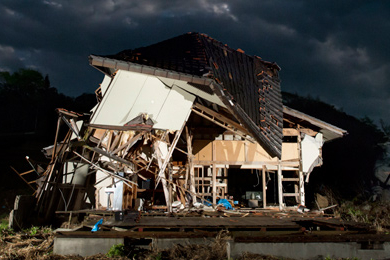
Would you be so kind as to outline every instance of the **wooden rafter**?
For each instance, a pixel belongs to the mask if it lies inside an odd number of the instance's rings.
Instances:
[[[245,128],[244,128],[239,124],[228,118],[222,115],[221,115],[213,110],[201,105],[197,103],[195,103],[192,108],[191,108],[193,112],[210,121],[236,134],[253,143],[254,143],[254,139],[248,136],[249,135]]]

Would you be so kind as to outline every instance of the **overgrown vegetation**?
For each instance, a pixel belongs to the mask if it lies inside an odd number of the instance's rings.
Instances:
[[[388,202],[375,201],[377,202],[365,201],[354,200],[352,201],[346,201],[342,203],[337,212],[342,219],[349,221],[353,221],[362,223],[366,224],[370,226],[372,230],[379,232],[390,232],[390,221],[389,217],[390,211],[390,206]]]
[[[116,244],[114,245],[113,245],[110,249],[107,254],[108,257],[118,257],[125,256],[125,248],[124,244]]]

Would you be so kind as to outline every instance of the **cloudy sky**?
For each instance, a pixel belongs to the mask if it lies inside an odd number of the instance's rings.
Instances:
[[[13,72],[19,68],[33,68],[50,77],[51,85],[66,95],[77,96],[83,93],[93,93],[104,75],[88,65],[88,54],[114,54],[122,50],[146,46],[188,32],[202,32],[234,48],[241,48],[249,55],[257,55],[268,61],[275,61],[281,68],[282,90],[305,96],[309,95],[331,104],[357,117],[368,116],[376,120],[383,119],[386,123],[390,123],[390,42],[390,1],[332,0],[255,0],[236,0],[232,1],[212,0],[155,0],[65,0],[0,0],[0,70]]]

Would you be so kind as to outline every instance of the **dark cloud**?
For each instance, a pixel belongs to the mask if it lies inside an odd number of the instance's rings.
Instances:
[[[333,0],[309,1],[272,0],[254,1],[245,0],[237,1],[208,0],[170,1],[89,0],[85,1],[66,0],[30,0],[26,1],[4,0],[0,3],[0,23],[4,25],[0,31],[0,70],[15,70],[21,67],[35,68],[44,74],[49,74],[52,84],[65,94],[76,96],[84,92],[93,92],[103,78],[101,74],[88,66],[88,54],[113,54],[125,49],[146,46],[190,31],[203,32],[233,48],[240,48],[252,55],[257,55],[266,60],[278,62],[282,69],[281,74],[283,90],[319,98],[338,107],[343,108],[345,112],[361,117],[366,115],[376,120],[381,118],[390,123],[390,113],[387,108],[390,100],[390,90],[388,86],[390,71],[390,53],[387,49],[390,44],[390,2],[386,1]]]

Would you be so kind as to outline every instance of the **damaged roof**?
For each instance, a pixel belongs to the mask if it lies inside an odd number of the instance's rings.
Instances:
[[[294,121],[299,122],[305,122],[315,127],[323,134],[324,140],[325,141],[330,141],[334,139],[340,138],[348,134],[349,133],[345,130],[330,124],[301,112],[293,109],[286,106],[283,106],[284,117],[287,118],[294,118]]]
[[[98,56],[90,55],[90,64],[109,76],[118,69],[125,70],[162,77],[177,79],[189,82],[203,91],[215,93],[234,116],[263,147],[272,156],[281,157],[283,118],[283,110],[279,78],[278,73],[280,69],[277,64],[264,61],[259,57],[247,55],[241,49],[235,50],[220,42],[204,34],[196,33],[189,33],[151,45],[131,50],[125,50],[114,55]]]

